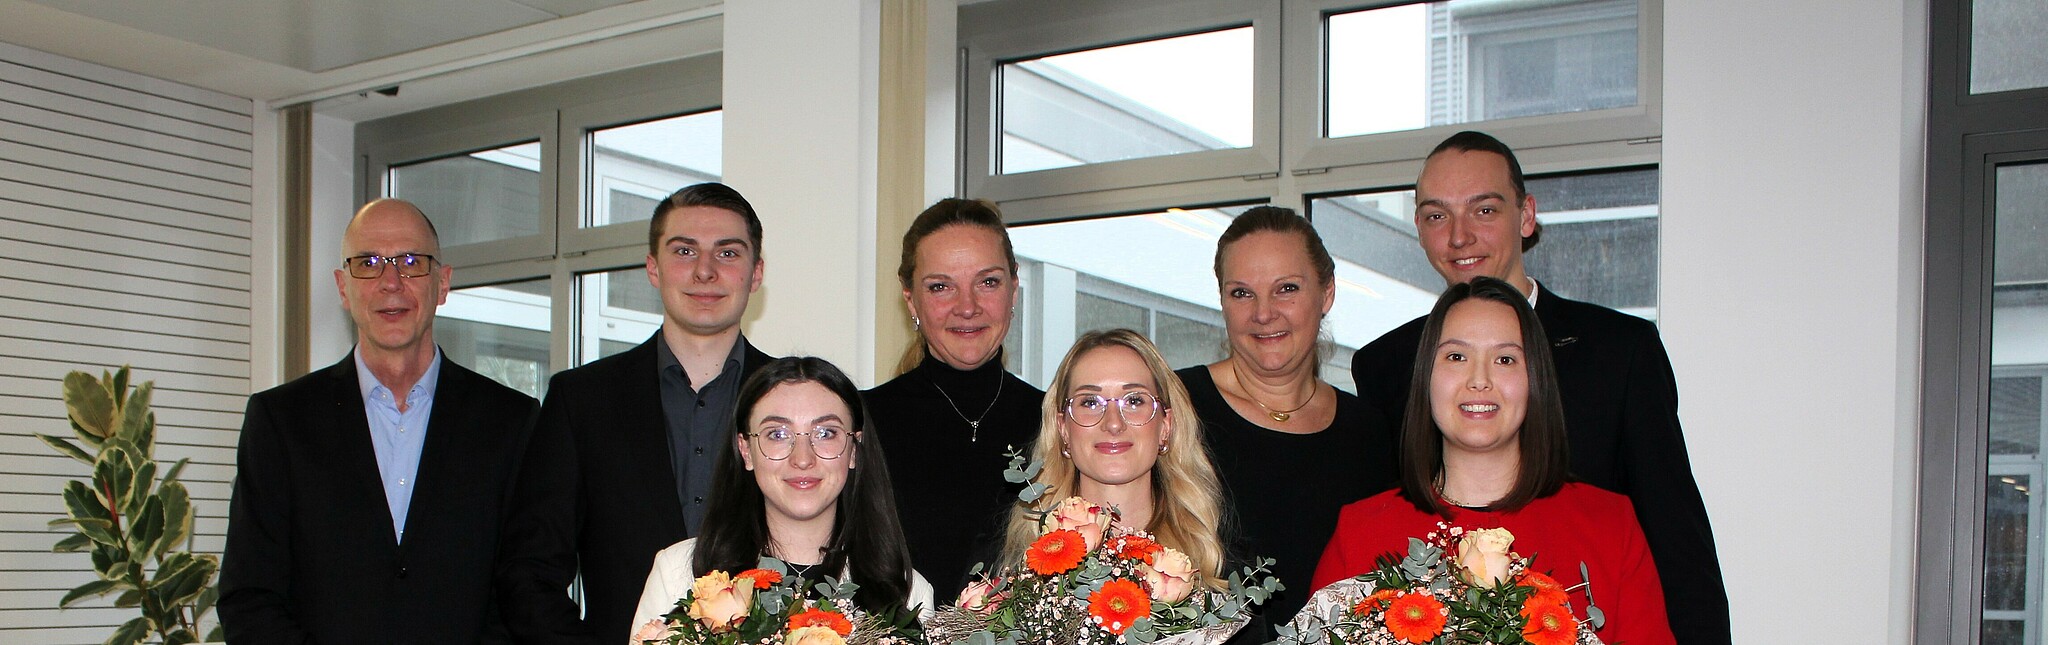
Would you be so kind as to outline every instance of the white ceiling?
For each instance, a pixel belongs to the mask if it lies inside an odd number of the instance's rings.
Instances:
[[[0,40],[86,61],[255,99],[273,107],[312,100],[320,110],[345,102],[336,115],[354,120],[718,50],[720,0],[0,0]],[[387,98],[366,91],[401,84],[401,97]]]

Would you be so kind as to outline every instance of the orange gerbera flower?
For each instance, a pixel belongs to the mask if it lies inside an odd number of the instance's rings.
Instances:
[[[1042,536],[1027,549],[1026,564],[1031,570],[1042,575],[1055,575],[1071,570],[1082,561],[1086,554],[1087,546],[1083,537],[1079,532],[1069,529],[1060,529],[1048,533]]]
[[[745,578],[751,580],[755,589],[767,589],[774,584],[779,582],[784,578],[779,572],[763,569],[749,569],[738,574],[735,578]]]
[[[1090,594],[1088,601],[1088,612],[1096,623],[1116,635],[1121,635],[1139,619],[1148,616],[1151,610],[1151,599],[1136,582],[1123,579],[1114,579],[1105,583],[1102,588]]]
[[[1526,622],[1523,631],[1524,639],[1532,645],[1569,645],[1576,642],[1578,621],[1569,609],[1558,603],[1529,602],[1520,611]]]
[[[1545,602],[1552,604],[1563,604],[1569,600],[1563,586],[1554,579],[1544,574],[1532,570],[1524,573],[1517,581],[1517,585],[1531,588],[1535,591],[1528,598],[1527,603]]]
[[[1429,642],[1439,636],[1447,622],[1447,615],[1444,605],[1427,593],[1403,593],[1393,600],[1385,613],[1385,622],[1390,632],[1396,637],[1406,642],[1418,645]]]
[[[1161,552],[1164,547],[1154,540],[1144,536],[1128,535],[1117,538],[1116,545],[1117,553],[1122,557],[1139,560],[1147,564],[1152,564],[1155,555]]]
[[[826,627],[843,637],[849,635],[852,630],[852,625],[846,617],[838,612],[826,610],[814,607],[791,616],[786,629],[792,631],[805,627]]]
[[[1361,617],[1366,616],[1386,606],[1387,603],[1399,595],[1399,591],[1392,589],[1379,589],[1354,605],[1352,609],[1353,613]]]

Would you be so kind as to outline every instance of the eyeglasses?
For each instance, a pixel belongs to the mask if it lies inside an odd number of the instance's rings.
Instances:
[[[409,253],[392,256],[364,255],[344,259],[344,264],[351,277],[359,279],[375,279],[382,276],[387,266],[395,267],[400,277],[415,278],[428,275],[437,261],[434,255]]]
[[[748,433],[765,458],[776,461],[786,460],[792,453],[799,437],[807,437],[813,452],[820,459],[836,459],[844,455],[848,447],[854,443],[853,434],[839,428],[827,427],[818,427],[808,432],[796,432],[784,427],[776,427],[757,432]]]
[[[1157,398],[1147,392],[1130,392],[1116,398],[1105,397],[1097,394],[1085,394],[1069,398],[1065,402],[1065,414],[1075,423],[1084,427],[1093,427],[1103,420],[1111,407],[1120,408],[1119,414],[1126,425],[1144,425],[1155,418],[1161,405]]]

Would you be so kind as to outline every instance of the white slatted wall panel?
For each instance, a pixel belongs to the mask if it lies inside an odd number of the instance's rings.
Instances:
[[[184,474],[198,511],[196,549],[217,554],[222,545],[237,429],[250,386],[251,293],[251,101],[0,43],[0,645],[97,643],[137,612],[99,602],[55,610],[62,593],[93,578],[85,554],[53,554],[49,547],[66,534],[45,525],[63,512],[58,490],[67,479],[85,479],[84,466],[57,455],[30,433],[69,434],[59,392],[63,373],[133,365],[136,380],[155,380],[160,460],[192,459]]]

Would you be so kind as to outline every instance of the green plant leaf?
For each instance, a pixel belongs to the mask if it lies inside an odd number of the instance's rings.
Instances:
[[[201,594],[210,588],[210,583],[217,570],[217,564],[209,560],[195,558],[190,564],[182,568],[174,575],[157,583],[156,589],[162,592],[161,598],[167,608],[187,605],[196,601]]]
[[[144,592],[139,589],[134,589],[130,588],[115,600],[115,606],[121,608],[129,608],[140,607]]]
[[[70,518],[81,530],[97,542],[108,544],[118,543],[120,538],[112,533],[112,515],[99,495],[89,488],[84,482],[73,480],[68,483],[62,494]]]
[[[91,559],[96,573],[106,580],[118,580],[116,567],[125,563],[125,554],[120,553],[119,547],[103,543],[94,547],[91,553]]]
[[[133,558],[143,560],[154,559],[158,554],[158,544],[165,534],[165,516],[162,503],[159,498],[151,497],[144,503],[140,512],[130,518],[126,533],[126,545]]]
[[[189,458],[181,458],[175,462],[167,469],[162,477],[162,481],[165,483],[176,481],[181,474],[183,469],[189,462]]]
[[[36,437],[60,453],[89,466],[93,465],[94,457],[68,440],[58,437],[36,433]]]
[[[196,638],[188,631],[182,628],[173,630],[165,636],[164,645],[187,645],[196,642]]]
[[[81,532],[73,534],[61,540],[53,546],[52,552],[61,553],[79,552],[91,548],[94,543],[89,536]]]
[[[110,383],[109,390],[113,393],[115,401],[117,407],[125,406],[125,399],[131,375],[130,366],[124,364],[118,371],[105,379]]]
[[[142,458],[135,466],[127,487],[127,497],[123,501],[124,508],[130,509],[129,513],[139,513],[147,501],[154,499],[153,490],[155,484],[157,467],[153,460]]]
[[[82,599],[102,596],[115,589],[115,583],[105,580],[96,580],[84,584],[69,591],[60,599],[59,608],[64,608]]]
[[[152,557],[161,557],[163,553],[180,545],[191,535],[194,519],[194,515],[187,490],[181,482],[170,481],[163,484],[156,497],[161,500],[163,514],[162,533],[158,546],[148,555]]]
[[[89,374],[82,371],[73,371],[65,376],[62,392],[69,418],[85,432],[101,439],[110,438],[113,425],[114,403],[106,388]]]
[[[143,454],[153,454],[153,429],[151,403],[154,382],[144,382],[131,394],[120,408],[119,426],[117,428],[118,436],[127,439],[141,450]]]
[[[208,631],[207,641],[212,642],[225,642],[225,634],[223,625],[216,623],[212,630]]]
[[[127,622],[116,629],[104,643],[106,645],[136,645],[142,643],[150,631],[152,626],[148,618],[144,617],[138,617]]]
[[[218,586],[208,585],[194,598],[194,612],[193,617],[195,624],[206,614],[213,609],[218,600]],[[209,640],[218,640],[220,639],[209,636]]]

